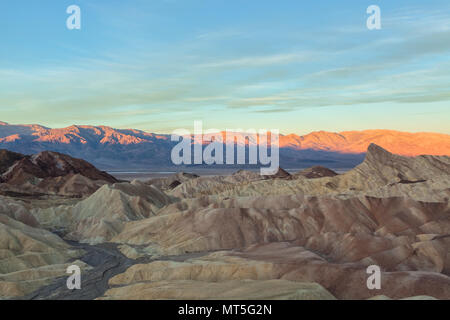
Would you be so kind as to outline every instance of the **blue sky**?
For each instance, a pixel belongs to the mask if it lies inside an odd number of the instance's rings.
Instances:
[[[356,0],[352,1],[180,0],[108,0],[34,1],[17,0],[0,2],[0,120],[12,123],[37,123],[53,127],[60,127],[76,124],[107,125],[119,128],[135,128],[153,132],[167,133],[177,128],[192,128],[194,120],[204,120],[204,127],[223,129],[248,128],[280,129],[282,133],[302,134],[318,130],[336,131],[374,129],[392,129],[406,131],[432,131],[450,134],[450,3],[446,1]],[[66,8],[73,3],[81,8],[81,30],[67,30],[66,25]],[[380,6],[382,29],[370,31],[366,27],[366,8],[373,4]]]

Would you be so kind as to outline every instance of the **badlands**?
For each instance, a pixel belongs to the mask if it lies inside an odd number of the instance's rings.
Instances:
[[[2,150],[0,156],[0,299],[301,299],[305,300],[336,299],[450,299],[450,156],[422,156],[408,157],[393,154],[371,143],[362,164],[341,175],[329,169],[317,166],[292,174],[280,169],[276,175],[267,177],[251,171],[241,170],[229,176],[201,176],[185,173],[144,181],[120,181],[86,162],[55,152],[46,152],[27,156]],[[81,290],[68,290],[66,286],[66,267],[76,264],[82,269]],[[377,264],[381,269],[381,289],[368,290],[366,268]]]

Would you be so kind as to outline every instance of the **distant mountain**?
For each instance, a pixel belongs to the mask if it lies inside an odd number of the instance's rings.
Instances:
[[[86,160],[103,169],[133,169],[168,168],[173,166],[170,159],[171,148],[177,143],[170,141],[170,135],[149,133],[143,131],[131,129],[116,129],[104,126],[72,126],[64,128],[53,129],[38,125],[12,125],[0,121],[0,147],[16,152],[27,154],[39,153],[46,150],[64,153],[68,155]],[[351,131],[336,133],[321,131],[312,133],[302,136],[292,134],[280,136],[280,166],[287,168],[295,168],[308,167],[318,164],[333,168],[346,168],[353,167],[362,162],[366,150],[371,143],[375,143],[389,151],[400,155],[411,156],[424,154],[435,155],[450,155],[450,135],[433,133],[411,133],[388,130],[368,130],[364,131]]]

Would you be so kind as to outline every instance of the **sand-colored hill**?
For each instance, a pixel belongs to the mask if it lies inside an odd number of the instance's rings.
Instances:
[[[123,228],[124,223],[130,221],[139,221],[154,215],[162,207],[174,201],[174,199],[166,195],[158,189],[138,181],[134,181],[131,183],[119,183],[111,185],[105,185],[88,198],[81,201],[75,205],[62,206],[43,209],[35,209],[32,211],[35,216],[43,226],[66,233],[66,238],[83,242],[96,243],[108,241],[112,237],[120,232]]]
[[[389,198],[383,199],[367,197],[362,197],[343,200],[325,197],[293,196],[235,199],[221,202],[207,199],[193,203],[183,202],[171,205],[161,210],[158,216],[126,224],[122,232],[110,241],[134,245],[150,245],[165,255],[173,255],[193,252],[241,248],[256,244],[284,241],[304,241],[309,245],[317,245],[317,250],[325,251],[335,257],[339,256],[345,261],[353,259],[353,255],[361,259],[368,258],[374,253],[395,248],[400,244],[410,245],[407,255],[414,255],[412,244],[417,242],[416,236],[423,234],[439,234],[444,235],[450,233],[450,220],[448,203],[424,203],[405,198]],[[345,237],[353,237],[355,244],[361,240],[361,249],[345,250],[341,247],[332,248],[336,242],[343,246]],[[447,262],[440,263],[438,267],[430,262],[430,268],[447,268]],[[352,256],[341,256],[340,249]],[[372,240],[372,248],[365,247]],[[445,255],[440,259],[446,261]],[[410,263],[402,259],[402,263]],[[358,256],[358,250],[363,250]],[[424,266],[415,266],[419,269]]]
[[[194,281],[190,280],[163,281],[142,283],[138,283],[126,286],[114,288],[107,291],[104,297],[98,298],[101,300],[141,300],[158,299],[170,300],[174,299],[189,300],[299,300],[333,300],[337,299],[321,286],[315,283],[305,283],[283,280],[276,280],[256,281],[245,279],[247,280],[236,280],[217,282]]]
[[[50,283],[53,279],[64,275],[68,265],[76,264],[83,268],[87,266],[80,261],[68,263],[82,255],[82,251],[73,249],[56,235],[50,232],[39,228],[35,228],[22,223],[3,214],[0,214],[0,298],[10,298],[24,295],[29,293],[43,285]]]
[[[444,176],[450,177],[450,157],[446,156],[428,156],[406,157],[393,154],[375,144],[371,144],[368,149],[364,162],[344,175],[335,180],[339,180],[339,185],[347,185],[354,184],[360,189],[369,188],[373,188],[374,185],[379,186],[396,183],[405,184],[421,183],[434,178]]]
[[[293,176],[294,179],[264,179],[263,177],[238,181],[230,181],[225,178],[201,177],[197,179],[186,181],[169,192],[174,196],[182,198],[188,197],[192,198],[207,195],[215,195],[223,197],[244,196],[273,195],[299,194],[318,195],[345,195],[351,197],[359,194],[384,197],[406,195],[422,201],[442,201],[449,196],[450,176],[450,157],[444,156],[429,156],[405,157],[392,154],[380,147],[372,144],[368,149],[365,159],[362,164],[344,174],[313,179],[309,179],[300,173]]]
[[[37,220],[29,211],[24,204],[16,201],[8,197],[0,196],[0,213],[20,222],[26,225],[33,227],[39,227],[39,224]]]
[[[235,298],[248,299],[256,298],[247,291],[246,286],[256,285],[262,290],[257,297],[275,299],[335,299],[367,299],[381,294],[396,299],[408,298],[413,296],[424,295],[445,299],[450,293],[450,278],[439,273],[410,271],[394,272],[383,272],[382,289],[375,292],[368,289],[366,285],[367,274],[363,266],[356,263],[338,263],[294,244],[285,242],[254,246],[241,251],[236,250],[217,252],[198,258],[189,259],[184,262],[158,261],[146,264],[137,264],[131,267],[124,273],[113,277],[110,281],[111,289],[105,293],[107,299],[157,298],[160,294],[163,298],[206,299]],[[288,291],[301,289],[301,294],[291,292],[289,296],[279,294],[281,287]],[[209,295],[203,295],[203,288]],[[246,294],[238,294],[242,289]],[[179,283],[179,290],[175,290]]]
[[[151,179],[146,182],[147,184],[155,186],[160,189],[163,190],[171,190],[178,186],[179,185],[189,180],[198,178],[199,176],[195,174],[192,174],[183,172],[179,172],[179,173],[173,175],[169,177]]]

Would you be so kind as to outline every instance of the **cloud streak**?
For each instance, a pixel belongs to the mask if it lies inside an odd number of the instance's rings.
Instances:
[[[138,123],[142,128],[154,125],[167,128],[167,122],[182,124],[195,118],[222,119],[229,122],[246,123],[249,119],[270,118],[286,122],[293,121],[290,114],[307,109],[376,104],[397,105],[406,104],[415,105],[450,101],[450,76],[446,70],[450,70],[450,14],[434,10],[425,13],[422,8],[383,13],[383,29],[378,33],[369,32],[364,26],[346,22],[325,27],[309,22],[308,27],[296,29],[289,26],[297,21],[286,21],[286,28],[281,24],[273,26],[267,21],[228,23],[203,20],[194,25],[172,29],[167,25],[160,25],[160,32],[131,34],[149,26],[142,21],[153,17],[152,27],[159,21],[175,23],[175,16],[155,14],[159,5],[167,11],[182,5],[175,2],[168,2],[163,5],[156,3],[149,12],[137,9],[119,10],[92,5],[93,14],[102,17],[101,22],[111,28],[103,33],[114,39],[119,38],[118,45],[99,49],[92,53],[91,47],[65,44],[60,50],[74,53],[69,59],[62,56],[54,57],[46,64],[30,66],[26,64],[13,66],[0,62],[0,118],[11,121],[26,116],[54,127],[75,120],[82,122],[95,121],[122,127]],[[118,26],[134,18],[134,22],[121,30]],[[112,22],[104,21],[110,14],[116,18]]]

